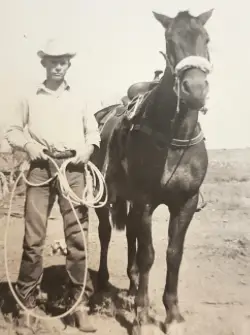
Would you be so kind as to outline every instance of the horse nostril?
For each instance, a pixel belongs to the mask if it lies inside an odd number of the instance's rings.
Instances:
[[[182,84],[182,88],[185,93],[190,94],[191,92],[190,86],[188,80],[184,80]]]

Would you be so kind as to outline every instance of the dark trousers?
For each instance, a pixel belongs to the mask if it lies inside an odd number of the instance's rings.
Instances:
[[[43,273],[43,263],[42,254],[46,235],[48,218],[56,198],[58,195],[58,202],[63,219],[65,239],[67,245],[68,253],[66,257],[66,268],[69,278],[71,293],[76,300],[79,296],[82,288],[85,270],[85,252],[82,234],[79,225],[76,220],[69,203],[62,195],[57,177],[56,177],[49,185],[38,187],[29,186],[27,190],[25,208],[25,229],[22,258],[16,288],[18,295],[25,301],[35,290],[41,281]],[[32,162],[28,176],[28,180],[33,183],[39,183],[43,182],[52,176],[55,171],[50,162]],[[70,187],[81,198],[84,184],[83,168],[71,164],[67,170],[67,177]],[[88,233],[88,209],[84,206],[74,206],[85,233],[86,241]],[[87,301],[89,297],[93,292],[92,284],[88,273],[88,278],[83,301]],[[58,160],[57,164],[63,163]]]

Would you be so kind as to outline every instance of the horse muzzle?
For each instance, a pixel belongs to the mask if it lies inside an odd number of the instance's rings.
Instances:
[[[176,77],[176,81],[174,89],[179,99],[186,103],[187,107],[197,110],[204,108],[209,89],[209,84],[207,79],[207,75],[212,71],[212,67],[208,60],[202,57],[195,56],[191,56],[182,60],[176,67],[175,71]]]

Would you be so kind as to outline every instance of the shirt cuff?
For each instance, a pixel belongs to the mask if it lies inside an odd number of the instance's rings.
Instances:
[[[89,145],[94,145],[98,147],[99,148],[100,148],[100,144],[101,140],[99,136],[89,136],[87,137],[86,138],[86,144]]]

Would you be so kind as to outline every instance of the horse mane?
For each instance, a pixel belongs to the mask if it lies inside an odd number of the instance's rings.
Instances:
[[[160,80],[158,84],[151,91],[147,93],[146,94],[141,104],[139,105],[138,110],[134,118],[134,122],[138,122],[138,121],[142,116],[145,117],[146,115],[151,117],[153,115],[152,112],[151,107],[154,103],[157,98],[162,94],[162,83],[170,80],[168,79],[174,76],[173,75],[169,67],[167,67],[164,72],[163,76]],[[176,97],[174,93],[172,87],[172,83],[167,86],[169,87],[169,91],[166,95],[166,99],[168,100],[169,106],[169,111],[168,115],[169,121],[171,121],[174,115],[175,110],[176,106]],[[161,104],[154,108],[154,112],[162,108]]]

